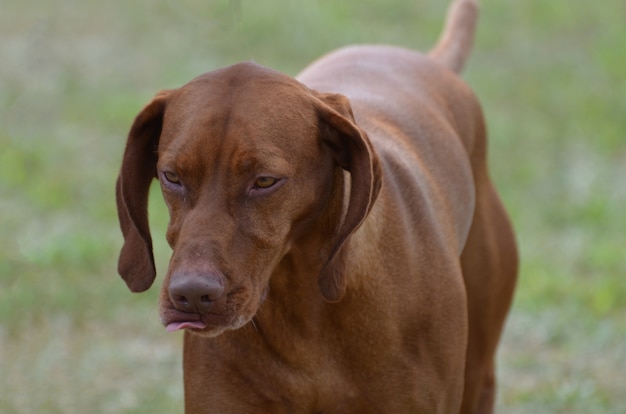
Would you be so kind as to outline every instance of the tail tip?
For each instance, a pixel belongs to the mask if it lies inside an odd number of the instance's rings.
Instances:
[[[455,72],[460,73],[464,66],[472,47],[479,10],[479,5],[477,0],[455,0],[449,7],[444,29],[436,45],[429,54],[430,57],[446,66]]]

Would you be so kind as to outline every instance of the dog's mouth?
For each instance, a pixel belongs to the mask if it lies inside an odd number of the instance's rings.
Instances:
[[[222,308],[220,313],[211,313],[203,314],[192,312],[183,312],[165,303],[161,308],[161,322],[169,332],[184,330],[210,337],[218,336],[225,331],[238,329],[249,323],[255,313],[249,309],[240,309],[236,312],[230,312],[226,309]]]
[[[238,329],[250,322],[261,304],[267,296],[267,288],[265,288],[257,300],[252,300],[246,289],[233,289],[223,301],[216,302],[214,307],[208,313],[188,312],[176,308],[168,296],[162,296],[160,306],[160,319],[167,331],[172,332],[183,330],[211,337],[217,336],[225,331]]]
[[[182,322],[173,322],[167,323],[166,327],[167,331],[172,332],[179,330],[188,329],[192,329],[203,330],[207,328],[207,324],[202,321],[184,321]]]
[[[195,313],[182,312],[170,307],[165,307],[161,309],[161,323],[166,327],[167,331],[173,332],[178,330],[189,329],[203,330],[207,328],[207,323],[203,319],[202,315]]]
[[[162,309],[161,315],[161,322],[169,332],[188,329],[197,332],[202,332],[221,331],[230,327],[229,318],[224,317],[214,314],[204,314],[185,312],[183,312],[170,307]]]

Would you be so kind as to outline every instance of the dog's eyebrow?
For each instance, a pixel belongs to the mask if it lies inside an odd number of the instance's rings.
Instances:
[[[292,168],[284,155],[278,150],[266,149],[260,150],[262,149],[241,152],[233,157],[232,164],[235,172],[243,174],[261,170],[269,172],[277,172],[286,173],[290,172]]]

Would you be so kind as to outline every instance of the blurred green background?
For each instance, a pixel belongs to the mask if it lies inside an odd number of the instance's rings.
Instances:
[[[146,294],[131,295],[116,273],[117,252],[121,244],[114,204],[114,184],[129,126],[136,113],[159,89],[177,87],[201,73],[242,60],[253,60],[292,75],[320,54],[346,44],[362,42],[390,43],[427,50],[440,34],[447,4],[440,0],[316,0],[165,1],[3,0],[0,22],[0,413],[183,413],[179,334],[167,334],[157,320],[158,283]],[[475,48],[464,76],[482,100],[490,130],[490,160],[492,172],[515,223],[522,255],[520,284],[499,355],[499,413],[626,413],[626,99],[626,1],[587,2],[580,0],[529,0],[514,2],[484,0]],[[150,211],[161,277],[170,254],[163,237],[167,216],[159,194],[153,190]]]

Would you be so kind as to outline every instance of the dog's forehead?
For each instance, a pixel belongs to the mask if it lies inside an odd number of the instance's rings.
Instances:
[[[203,74],[189,82],[177,91],[174,104],[181,104],[187,107],[200,107],[207,104],[207,109],[216,110],[227,110],[266,111],[273,107],[287,108],[298,103],[302,104],[310,94],[310,90],[293,78],[281,73],[250,62],[244,62]],[[247,113],[247,118],[251,118],[251,114]]]
[[[161,154],[168,157],[186,160],[184,164],[193,165],[221,162],[208,154],[228,159],[242,170],[250,169],[261,161],[274,163],[285,158],[292,158],[299,147],[303,147],[302,141],[316,138],[317,120],[311,98],[311,91],[293,78],[252,63],[242,63],[202,75],[174,92],[166,108],[160,147],[168,149]]]
[[[165,114],[164,128],[185,131],[190,129],[199,130],[224,130],[228,128],[254,128],[261,132],[280,127],[291,126],[295,128],[299,125],[310,123],[315,117],[311,91],[295,79],[281,73],[250,62],[245,62],[201,75],[182,87],[172,92]]]

